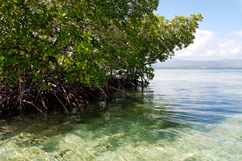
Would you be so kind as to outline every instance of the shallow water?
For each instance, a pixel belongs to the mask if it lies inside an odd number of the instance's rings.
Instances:
[[[91,112],[87,114],[77,114],[65,115],[51,114],[52,118],[45,118],[41,115],[24,118],[16,118],[9,120],[0,120],[0,160],[67,160],[133,160],[210,160],[242,160],[242,80],[242,69],[163,69],[155,71],[155,78],[148,88],[128,91],[127,92],[131,99],[125,100],[120,99],[112,103],[108,103],[109,110],[102,112]]]

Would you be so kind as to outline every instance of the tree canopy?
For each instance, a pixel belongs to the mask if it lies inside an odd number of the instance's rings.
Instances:
[[[19,88],[24,85],[25,77],[30,78],[32,83],[35,82],[41,90],[48,90],[53,87],[50,82],[57,82],[61,80],[71,83],[77,81],[89,86],[104,87],[107,85],[107,80],[120,75],[130,80],[137,79],[154,78],[152,65],[158,60],[162,62],[173,56],[175,51],[186,47],[193,42],[198,24],[203,18],[201,14],[195,15],[188,17],[176,17],[171,20],[167,20],[162,16],[154,15],[153,12],[158,7],[158,0],[66,0],[1,0],[0,5],[0,75],[1,85],[7,86],[19,84]]]

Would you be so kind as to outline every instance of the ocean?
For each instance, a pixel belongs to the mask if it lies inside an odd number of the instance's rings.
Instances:
[[[52,113],[52,119],[47,119],[40,115],[31,115],[25,118],[20,118],[16,117],[9,120],[0,120],[0,160],[36,160],[40,161],[48,160],[53,161],[66,160],[111,160],[120,161],[124,160],[131,161],[153,160],[162,161],[196,161],[217,160],[242,161],[242,69],[209,69],[156,69],[154,79],[147,88],[139,88],[135,90],[125,90],[130,97],[129,99],[120,98],[113,102],[107,104],[108,109],[102,112],[88,112],[76,114],[62,115]]]

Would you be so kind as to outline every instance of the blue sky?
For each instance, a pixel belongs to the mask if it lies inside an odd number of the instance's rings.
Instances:
[[[187,48],[179,51],[175,53],[174,59],[206,60],[215,59],[229,58],[242,59],[242,0],[160,0],[158,10],[153,13],[161,15],[168,19],[172,19],[175,15],[182,16],[188,16],[191,14],[196,14],[201,13],[204,18],[203,22],[200,22],[199,29],[197,30],[195,42]]]

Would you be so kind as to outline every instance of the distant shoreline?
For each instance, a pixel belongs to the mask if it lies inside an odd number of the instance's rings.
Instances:
[[[242,69],[242,67],[157,67],[159,68],[154,68],[155,70],[158,69]]]
[[[197,68],[201,69],[206,68],[242,68],[242,59],[230,59],[212,60],[208,60],[204,61],[200,60],[185,60],[175,59],[171,59],[164,62],[160,62],[156,64],[153,66],[155,69],[162,68]]]

